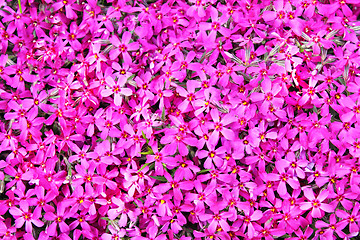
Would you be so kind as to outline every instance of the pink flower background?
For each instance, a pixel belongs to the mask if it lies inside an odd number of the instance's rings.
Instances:
[[[0,239],[116,240],[211,239],[358,239],[360,229],[360,51],[360,0],[277,0],[273,1],[221,0],[160,0],[156,1],[122,0],[0,0]]]

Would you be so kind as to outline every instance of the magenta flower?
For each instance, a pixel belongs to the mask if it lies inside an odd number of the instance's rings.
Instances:
[[[277,138],[277,134],[275,130],[271,131],[266,132],[266,131],[268,124],[264,121],[260,122],[260,123],[258,128],[255,128],[255,127],[249,130],[249,136],[248,138],[250,142],[253,146],[258,147],[260,143],[260,142],[264,142],[268,140],[269,139],[275,139]]]
[[[298,206],[291,205],[291,200],[284,200],[281,207],[282,212],[274,216],[274,219],[279,219],[278,226],[280,229],[284,229],[286,233],[290,233],[299,228],[301,222],[300,222],[298,218],[303,212]]]
[[[148,117],[149,113],[150,104],[148,103],[149,99],[146,97],[145,97],[140,104],[136,104],[136,106],[134,108],[135,111],[134,112],[130,117],[130,119],[136,119],[134,120],[138,122],[141,117],[145,118]],[[135,102],[130,102],[129,105],[131,105]]]
[[[29,200],[31,201],[35,200],[36,202],[36,207],[35,209],[39,208],[45,210],[45,212],[52,211],[54,211],[54,207],[49,204],[56,196],[56,192],[51,191],[51,190],[46,193],[46,196],[45,193],[45,189],[41,186],[36,186],[34,192],[37,198],[33,198]]]
[[[122,169],[121,173],[123,174],[126,181],[123,182],[124,188],[127,189],[129,196],[132,197],[134,196],[136,189],[138,192],[142,192],[145,188],[145,181],[151,181],[151,178],[147,175],[146,174],[149,170],[148,166],[145,167],[145,168],[140,171]]]
[[[300,100],[299,101],[299,105],[303,105],[308,102],[309,98],[310,99],[312,103],[317,100],[318,100],[318,95],[317,97],[316,93],[323,90],[318,87],[315,87],[318,81],[319,80],[314,79],[314,77],[311,77],[309,81],[309,85],[305,90],[304,88],[303,94]]]
[[[303,232],[301,228],[297,229],[294,233],[295,233],[297,237],[293,238],[295,240],[309,239],[312,234],[313,234],[313,229],[309,227],[306,227],[305,232]]]
[[[258,237],[265,238],[265,240],[271,240],[275,239],[272,237],[279,237],[285,235],[285,230],[279,227],[273,227],[273,222],[269,221],[270,222],[266,222],[264,227],[263,227],[259,225],[255,225],[255,228],[258,233],[259,231],[259,233]]]
[[[212,144],[211,146],[210,144],[208,152],[207,150],[201,150],[197,152],[197,156],[201,159],[206,158],[204,165],[205,169],[215,169],[214,164],[215,162],[216,167],[220,169],[222,169],[223,165],[224,165],[224,161],[222,157],[222,156],[226,151],[227,150],[223,147],[222,147],[215,149],[215,148]]]
[[[196,206],[200,207],[198,209],[202,211],[205,209],[205,202],[208,206],[212,206],[215,201],[216,203],[216,199],[215,186],[217,185],[212,184],[208,185],[204,190],[202,183],[198,180],[197,180],[193,183],[197,192],[198,193],[193,193],[189,192],[185,197],[185,201],[188,202],[188,201],[193,202]]]
[[[224,138],[228,140],[234,140],[235,136],[234,132],[231,130],[224,127],[230,124],[236,120],[234,116],[230,114],[225,115],[220,121],[219,111],[216,109],[214,109],[210,111],[210,112],[213,122],[211,125],[210,129],[214,129],[213,133],[211,135],[209,140],[211,145],[216,146],[218,142],[220,134],[221,133]]]
[[[256,92],[252,93],[250,99],[255,102],[262,101],[262,103],[259,109],[261,112],[266,113],[269,108],[270,104],[272,104],[275,108],[282,107],[284,100],[281,98],[277,97],[277,95],[281,89],[281,87],[277,84],[272,84],[270,80],[266,79],[264,79],[261,84],[262,89],[264,93],[258,93]]]
[[[203,7],[208,1],[206,0],[192,0],[189,2],[195,3],[195,4],[188,8],[186,13],[190,16],[192,16],[196,18],[201,18],[205,16],[206,15],[205,11]]]
[[[74,218],[76,218],[76,220],[72,222],[69,226],[70,230],[73,230],[80,225],[81,228],[85,230],[90,230],[90,226],[88,222],[89,220],[89,222],[95,218],[86,214],[87,213],[86,210],[84,210],[79,214],[75,213],[73,217]],[[75,229],[74,234],[75,236],[76,231]]]
[[[346,235],[345,234],[342,230],[346,227],[347,223],[342,221],[338,222],[337,222],[335,214],[332,214],[329,219],[329,223],[327,223],[323,221],[317,221],[315,225],[317,229],[318,228],[325,228],[325,230],[323,234],[323,236],[328,238],[329,239],[335,239],[334,236],[334,231],[340,237],[345,238]]]
[[[19,123],[20,130],[22,131],[26,131],[27,127],[27,116],[28,112],[32,106],[31,101],[32,100],[25,100],[20,103],[22,104],[17,104],[16,102],[10,101],[8,107],[16,112],[10,112],[6,113],[4,117],[5,117],[6,120],[14,119],[18,119]]]
[[[20,209],[16,207],[14,207],[10,208],[9,212],[15,217],[15,227],[17,228],[21,228],[24,224],[25,222],[25,228],[26,232],[31,233],[33,229],[32,224],[33,224],[38,227],[41,227],[45,224],[39,219],[41,216],[41,208],[36,208],[32,213],[29,209],[29,204],[26,202],[20,202]]]
[[[232,213],[224,211],[220,213],[219,210],[220,208],[221,210],[223,206],[222,206],[224,202],[218,202],[220,203],[216,203],[212,208],[213,214],[206,214],[200,215],[200,220],[210,222],[210,224],[208,227],[209,232],[211,233],[215,233],[218,227],[219,225],[223,231],[228,231],[230,230],[230,227],[228,223],[227,224],[227,219],[232,216]]]
[[[192,137],[187,134],[186,135],[176,129],[169,129],[165,132],[165,136],[161,138],[160,144],[167,144],[165,147],[165,151],[170,155],[175,154],[176,150],[178,150],[181,156],[186,156],[188,153],[188,149],[186,145],[196,146],[198,144],[197,143],[196,139]]]
[[[155,226],[151,227],[150,227],[149,231],[149,235],[150,239],[157,240],[166,240],[167,238],[168,237],[164,234],[162,234],[158,235],[158,228]],[[149,238],[138,236],[137,236],[132,239],[136,240],[146,240]]]
[[[34,178],[34,172],[29,170],[25,172],[24,171],[20,169],[16,169],[10,165],[9,165],[4,168],[4,173],[13,177],[15,178],[6,184],[6,188],[8,189],[12,187],[12,186],[16,184],[16,187],[20,189],[25,189],[25,187],[23,181],[24,180],[32,180],[30,179]]]
[[[223,35],[229,35],[230,30],[227,28],[223,27],[223,26],[228,20],[228,16],[225,15],[225,14],[221,16],[218,15],[218,11],[214,7],[210,7],[209,9],[211,17],[211,23],[205,22],[201,22],[199,25],[199,30],[202,31],[210,30],[210,34],[215,34],[215,36],[217,32],[221,33]]]
[[[165,172],[164,171],[164,176],[168,182],[166,183],[160,184],[152,189],[155,191],[153,192],[158,193],[165,193],[171,189],[175,200],[183,200],[183,195],[181,191],[182,190],[186,190],[188,191],[193,189],[194,188],[194,184],[190,181],[182,181],[182,178],[177,178],[179,177],[173,178],[169,173]]]
[[[172,157],[168,157],[170,156],[164,151],[164,147],[161,151],[158,150],[158,146],[159,145],[155,144],[150,148],[153,150],[154,154],[152,155],[153,154],[146,155],[147,159],[146,164],[147,162],[147,164],[155,162],[155,174],[161,176],[164,174],[165,169],[164,168],[164,164],[166,167],[169,162],[169,159],[171,162]]]
[[[195,93],[195,89],[199,87],[200,87],[200,83],[197,81],[187,81],[187,90],[183,89],[182,87],[178,87],[176,90],[179,94],[180,96],[185,97],[185,100],[181,103],[180,103],[178,107],[180,111],[184,113],[192,109],[190,109],[187,107],[191,104],[194,109],[194,102],[199,96],[199,94]]]
[[[220,236],[216,233],[211,233],[210,230],[206,229],[205,228],[204,232],[194,231],[194,235],[196,238],[194,239],[203,239],[203,238],[207,239],[211,239],[220,240]]]
[[[71,0],[67,1],[67,0],[65,1],[57,2],[52,5],[52,6],[54,9],[54,11],[57,11],[62,8],[65,8],[66,17],[70,19],[75,19],[77,16],[76,12],[73,10],[81,11],[81,9],[79,5],[75,3],[75,0]]]
[[[46,212],[44,216],[45,219],[52,222],[46,231],[50,236],[56,236],[57,234],[57,226],[59,226],[60,232],[63,233],[68,233],[70,229],[69,230],[69,226],[65,223],[65,220],[73,216],[73,213],[69,211],[68,206],[62,203],[58,203],[56,215],[54,212]]]
[[[5,221],[1,221],[0,224],[0,236],[2,236],[4,240],[16,240],[16,235],[15,237],[16,231],[16,227],[12,226],[10,217],[9,219],[8,217]]]
[[[149,100],[153,100],[154,99],[154,95],[151,90],[150,85],[152,78],[152,76],[150,72],[146,72],[145,74],[140,77],[136,77],[135,79],[137,86],[139,89],[138,91],[139,97],[143,97],[146,96]]]
[[[121,133],[119,129],[115,126],[120,122],[120,119],[116,116],[118,115],[112,108],[108,108],[106,112],[105,119],[103,118],[99,118],[95,120],[96,125],[99,129],[101,132],[101,138],[105,140],[108,136],[113,137],[117,137],[121,135]]]
[[[110,59],[114,60],[115,59],[121,54],[126,64],[131,64],[132,62],[131,55],[130,57],[129,51],[133,51],[138,50],[139,46],[139,42],[131,42],[130,44],[131,37],[132,37],[130,32],[124,32],[121,40],[119,40],[117,36],[113,35],[110,39],[110,41],[116,48],[110,51]]]
[[[116,157],[113,155],[117,155],[120,154],[124,152],[124,149],[110,144],[109,140],[105,140],[97,145],[94,150],[94,152],[90,152],[86,155],[88,156],[92,159],[96,166],[97,165],[101,164],[106,165],[110,165],[114,163],[116,164],[120,164],[120,160]],[[87,166],[86,164],[83,166]]]
[[[165,105],[165,103],[167,104],[170,102],[165,100],[173,95],[173,93],[172,91],[168,89],[164,89],[165,86],[164,85],[159,79],[154,79],[150,82],[150,86],[151,90],[154,94],[155,95],[153,100],[154,102],[154,104],[158,102],[159,102],[159,109],[164,109]]]
[[[292,8],[290,4],[291,3],[285,2],[282,0],[278,0],[274,2],[274,7],[275,11],[265,11],[262,16],[263,18],[266,22],[270,21],[274,21],[274,22],[273,26],[277,28],[278,27],[287,19],[287,12],[289,12],[293,9]]]
[[[75,168],[77,172],[76,180],[75,178],[73,181],[73,186],[76,187],[85,183],[85,186],[88,185],[90,186],[92,183],[98,185],[102,186],[105,182],[105,179],[102,177],[94,173],[96,164],[92,162],[90,162],[88,168],[87,168],[83,165],[76,165]]]
[[[170,158],[172,157],[167,158],[167,168],[170,169],[177,167],[178,167],[175,172],[174,177],[181,179],[184,178],[185,180],[189,180],[193,179],[195,174],[201,170],[198,166],[194,165],[194,162],[178,155],[176,155],[175,158]]]
[[[175,62],[174,63],[175,68],[178,68],[181,75],[182,76],[177,75],[180,81],[182,82],[186,76],[186,72],[188,68],[189,69],[197,65],[195,63],[191,63],[195,57],[196,55],[197,54],[193,51],[192,51],[187,54],[186,58],[184,58],[184,56],[182,52],[179,52],[176,57],[177,57],[177,61]]]
[[[131,125],[127,124],[124,127],[124,131],[125,131],[130,135],[128,139],[128,143],[131,147],[130,149],[132,157],[133,156],[141,157],[139,156],[141,156],[140,151],[141,153],[141,148],[146,141],[142,136],[142,132],[141,134],[139,129],[135,132],[134,128]]]
[[[82,165],[86,165],[87,163],[87,159],[90,157],[86,155],[90,147],[89,145],[84,145],[82,149],[81,149],[76,145],[74,145],[74,152],[77,154],[72,156],[68,159],[70,163],[74,162],[76,160],[80,160],[80,161]]]
[[[120,76],[117,81],[116,83],[113,78],[105,78],[106,82],[110,88],[109,90],[109,88],[102,90],[101,95],[105,97],[107,97],[113,94],[114,94],[114,102],[116,106],[121,106],[122,102],[122,96],[129,96],[132,94],[132,90],[128,88],[123,88],[124,84],[126,83],[126,79],[124,77]]]
[[[355,139],[351,136],[347,139],[346,140],[348,144],[347,144],[349,147],[350,154],[354,157],[360,157],[360,138],[355,138]]]
[[[336,214],[337,217],[342,218],[341,222],[340,222],[341,224],[345,223],[350,226],[349,227],[350,233],[358,233],[359,231],[359,226],[360,217],[359,213],[360,205],[357,201],[351,213],[351,214],[343,210],[339,209],[337,209]],[[345,224],[344,228],[346,226]]]
[[[359,101],[355,101],[351,98],[349,97],[345,97],[339,100],[339,101],[341,105],[350,110],[345,113],[343,117],[348,121],[346,122],[352,122],[352,121],[355,116],[356,121],[359,122],[360,122],[360,103]]]
[[[321,191],[319,195],[315,198],[313,190],[309,188],[304,188],[303,190],[305,197],[310,201],[308,202],[304,202],[300,203],[300,209],[303,210],[311,210],[310,215],[315,218],[321,218],[324,214],[324,212],[333,212],[334,208],[330,205],[322,202],[325,201],[329,194],[330,193],[326,190]]]
[[[254,225],[258,225],[258,224],[254,222],[262,218],[263,214],[260,210],[254,210],[246,208],[242,210],[244,210],[244,216],[239,216],[239,219],[235,222],[233,226],[236,227],[241,227],[239,231],[244,233],[247,228],[247,234],[249,238],[253,238],[256,234],[256,231]]]
[[[334,208],[338,208],[337,207],[339,203],[347,210],[351,210],[353,207],[353,203],[352,201],[357,198],[357,193],[354,192],[349,189],[345,189],[345,188],[347,184],[345,180],[340,180],[342,181],[338,181],[336,185],[336,192],[331,188],[332,187],[328,188],[330,193],[329,194],[329,198],[334,199],[330,204],[333,205]]]

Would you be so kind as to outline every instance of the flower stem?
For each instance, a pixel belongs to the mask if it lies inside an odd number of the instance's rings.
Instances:
[[[22,13],[21,0],[18,0],[18,2],[20,13]]]

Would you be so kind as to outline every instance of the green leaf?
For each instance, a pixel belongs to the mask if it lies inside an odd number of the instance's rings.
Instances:
[[[141,155],[151,155],[151,151],[146,151],[148,152],[140,152]]]
[[[212,171],[212,169],[204,169],[198,172],[197,173],[197,174],[201,174],[206,173]]]
[[[140,152],[140,154],[145,155],[153,155],[154,153],[151,147],[148,147],[148,151],[146,152]]]
[[[21,14],[22,12],[21,0],[18,0],[19,10]]]
[[[67,167],[67,173],[68,171],[67,177],[68,175],[70,182],[72,179],[72,166],[70,162],[65,158],[64,157],[64,161]]]
[[[165,107],[163,107],[162,112],[161,118],[164,123],[165,121]]]
[[[147,138],[143,131],[142,132],[142,136],[146,141],[147,145],[149,143],[149,139],[147,139]]]
[[[199,60],[200,64],[202,62],[205,57],[206,53],[205,51]]]
[[[134,74],[130,76],[127,80],[131,80],[137,75]]]
[[[9,182],[7,181],[11,181],[11,176],[6,174],[4,180],[4,181]]]
[[[315,105],[313,108],[313,113],[314,111],[317,115],[318,113],[318,111]]]
[[[147,166],[152,163],[145,163],[137,172],[137,173],[141,171]]]
[[[167,182],[167,179],[165,177],[161,176],[149,176],[152,178],[158,180],[162,182]]]
[[[345,86],[346,86],[346,84],[345,80],[341,77],[339,78],[338,78],[341,84]]]
[[[283,239],[290,238],[291,236],[287,234],[284,235],[280,237],[275,237],[273,238],[280,239],[278,238]]]

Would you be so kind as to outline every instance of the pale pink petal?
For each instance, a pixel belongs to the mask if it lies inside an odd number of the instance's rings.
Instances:
[[[254,212],[251,216],[251,218],[250,216],[251,221],[256,221],[262,218],[263,214],[260,210],[258,210],[254,211]]]
[[[306,198],[310,200],[314,200],[315,198],[313,191],[311,188],[304,188],[303,191]]]
[[[222,135],[228,140],[233,140],[235,139],[235,135],[233,131],[229,129],[225,128],[224,127],[221,131]]]
[[[311,216],[315,218],[321,218],[322,216],[320,208],[313,208],[311,212]]]
[[[329,212],[329,213],[334,211],[334,206],[330,205],[331,204],[321,203],[320,207],[323,211],[328,212]]]

